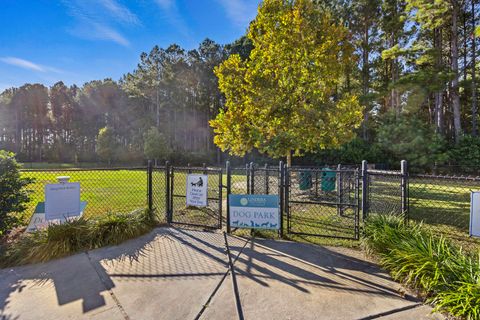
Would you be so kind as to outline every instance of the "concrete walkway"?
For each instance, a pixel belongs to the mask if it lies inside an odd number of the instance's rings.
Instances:
[[[159,228],[147,235],[120,245],[91,251],[43,264],[0,270],[0,320],[25,319],[238,319],[237,306],[247,319],[443,319],[439,314],[431,314],[431,308],[423,305],[411,297],[402,297],[402,287],[390,280],[386,273],[364,259],[361,252],[343,248],[334,248],[280,241],[262,240],[249,241],[234,237],[228,237],[229,246],[234,264],[239,300],[235,299],[232,276],[228,271],[228,261],[223,234],[171,228]]]

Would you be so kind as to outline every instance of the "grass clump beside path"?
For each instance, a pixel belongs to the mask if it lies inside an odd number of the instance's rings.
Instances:
[[[154,212],[147,210],[138,210],[130,213],[108,213],[101,216],[89,217],[67,222],[63,224],[54,224],[43,230],[30,233],[25,233],[14,239],[0,246],[0,267],[6,267],[47,261],[53,259],[69,255],[76,252],[93,249],[105,246],[118,244],[126,240],[137,237],[150,231],[159,223]]]
[[[418,290],[426,297],[428,301],[434,303],[437,311],[445,311],[455,316],[467,319],[480,319],[480,252],[475,254],[465,252],[461,248],[442,236],[437,236],[419,224],[406,224],[403,216],[383,215],[371,216],[366,222],[363,243],[368,252],[377,255],[382,266],[389,271],[394,279],[402,282]]]

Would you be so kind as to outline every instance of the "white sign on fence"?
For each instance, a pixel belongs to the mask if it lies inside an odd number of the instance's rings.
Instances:
[[[470,221],[470,236],[480,237],[480,191],[472,191],[471,194],[471,200]]]
[[[48,220],[65,219],[71,217],[79,216],[81,214],[80,205],[80,183],[76,182],[77,183],[70,183],[48,184],[45,187],[45,219]]]
[[[208,191],[208,175],[194,174],[187,175],[186,198],[186,206],[206,207],[208,201],[207,197]]]

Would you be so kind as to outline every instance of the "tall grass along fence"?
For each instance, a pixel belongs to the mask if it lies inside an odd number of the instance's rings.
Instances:
[[[377,256],[381,265],[390,272],[393,278],[418,290],[428,301],[434,303],[436,311],[444,311],[464,319],[480,319],[480,267],[479,252],[469,253],[450,241],[442,235],[438,235],[427,228],[423,224],[411,223],[407,224],[401,215],[397,216],[387,215],[373,215],[367,219],[363,243],[367,250]]]

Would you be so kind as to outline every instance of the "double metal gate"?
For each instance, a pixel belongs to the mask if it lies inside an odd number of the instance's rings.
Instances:
[[[275,194],[279,196],[279,203],[281,218],[280,235],[284,233],[309,236],[320,236],[353,239],[358,239],[359,235],[360,181],[359,171],[355,169],[330,168],[324,167],[302,168],[288,168],[280,162],[279,166],[270,167],[266,166],[261,167],[251,164],[243,168],[231,168],[227,165],[225,176],[222,168],[192,167],[178,167],[166,165],[165,169],[165,197],[166,219],[168,223],[216,229],[222,228],[222,221],[228,214],[229,210],[227,200],[229,194]],[[187,174],[208,174],[208,206],[203,208],[186,206],[186,188]],[[223,216],[223,208],[227,209]]]

